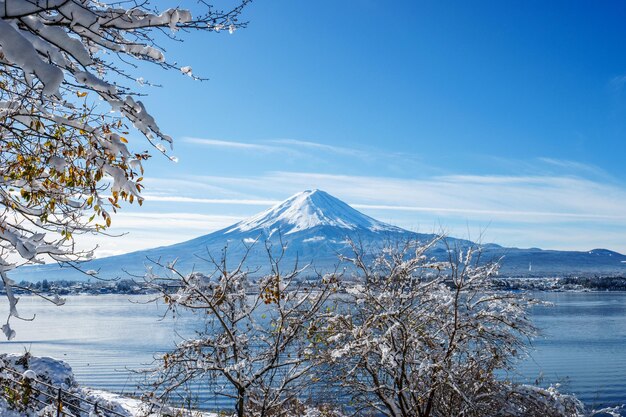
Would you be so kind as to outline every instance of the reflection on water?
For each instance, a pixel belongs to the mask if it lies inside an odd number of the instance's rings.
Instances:
[[[23,297],[19,303],[20,311],[24,316],[36,314],[35,322],[14,322],[17,336],[13,342],[0,342],[0,351],[20,353],[29,350],[33,355],[57,357],[66,361],[72,366],[79,382],[86,386],[133,394],[136,390],[129,369],[136,369],[151,362],[154,353],[171,349],[177,339],[176,332],[189,335],[199,323],[192,315],[160,320],[164,312],[163,303],[145,303],[151,296],[102,295],[98,296],[71,296],[64,307],[55,307],[35,297]],[[553,303],[553,307],[539,306],[533,309],[533,318],[543,335],[533,342],[534,350],[530,358],[520,363],[515,374],[509,376],[517,380],[532,383],[539,379],[542,385],[561,383],[562,389],[576,394],[589,405],[626,404],[626,293],[536,293],[535,297]],[[197,391],[203,408],[219,409],[227,405],[222,398],[216,398],[209,386]]]

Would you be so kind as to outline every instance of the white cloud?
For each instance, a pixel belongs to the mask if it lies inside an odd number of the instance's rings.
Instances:
[[[555,212],[520,211],[510,210],[506,211],[502,210],[474,209],[457,208],[435,207],[405,206],[382,205],[364,204],[352,204],[352,207],[359,209],[374,210],[385,210],[400,211],[417,212],[444,213],[461,214],[470,216],[475,215],[480,215],[500,217],[521,216],[530,216],[530,222],[534,221],[537,217],[574,219],[605,220],[626,220],[626,216],[611,215],[602,215],[579,213]],[[523,222],[527,220],[526,218],[516,219]]]
[[[466,214],[469,218],[478,215],[482,218],[494,215],[506,216],[512,221],[540,220],[544,217],[560,217],[568,219],[609,219],[626,221],[626,190],[615,185],[604,184],[580,178],[556,177],[472,176],[443,176],[419,180],[377,177],[336,175],[311,173],[277,172],[263,178],[263,182],[286,185],[296,188],[311,186],[324,189],[349,202],[363,204],[380,205],[379,209],[402,210],[412,209],[418,211],[447,212]],[[529,216],[522,220],[518,216]]]
[[[113,216],[112,226],[107,232],[113,236],[101,235],[82,235],[76,242],[79,249],[92,249],[97,246],[95,253],[96,257],[108,256],[178,243],[187,240],[224,228],[243,219],[239,216],[221,215],[210,215],[181,212],[166,212],[162,213],[148,212],[119,212]]]
[[[152,189],[162,194],[146,194],[147,203],[156,201],[168,213],[121,213],[114,217],[114,231],[132,231],[132,250],[174,243],[199,236],[230,225],[244,217],[254,214],[304,189],[320,188],[378,219],[410,229],[430,232],[444,228],[454,235],[466,238],[467,230],[487,227],[487,240],[505,245],[586,250],[600,246],[626,253],[626,188],[615,181],[603,181],[571,176],[545,175],[447,175],[416,179],[370,176],[338,175],[309,172],[285,172],[277,171],[254,176],[228,177],[194,176],[172,180],[155,179]],[[101,250],[120,250],[115,244],[108,244]],[[168,186],[161,189],[160,182]],[[554,166],[568,162],[556,162]]]
[[[192,203],[213,204],[236,205],[249,205],[262,206],[273,205],[280,201],[276,200],[246,199],[223,199],[205,198],[193,197],[173,196],[151,195],[142,195],[147,201],[170,202]]]
[[[573,169],[579,171],[592,173],[596,174],[607,175],[606,171],[596,166],[575,161],[545,157],[539,157],[538,160],[547,164],[555,166],[559,168]]]
[[[626,190],[615,185],[605,184],[580,178],[544,176],[498,176],[454,175],[434,177],[420,180],[380,177],[339,175],[295,172],[275,172],[255,177],[203,177],[206,182],[225,183],[234,186],[254,188],[257,194],[270,194],[277,197],[272,199],[226,198],[222,199],[198,197],[156,196],[147,195],[146,200],[197,203],[270,206],[295,193],[308,188],[321,188],[361,209],[376,210],[426,212],[444,214],[449,213],[484,219],[495,217],[510,221],[529,222],[559,219],[564,220],[607,220],[626,221]],[[190,183],[198,181],[196,177]]]
[[[621,91],[626,83],[626,75],[619,75],[621,76],[616,76],[611,79],[608,84],[609,86],[613,91],[613,92],[617,93],[621,92]]]
[[[210,147],[226,148],[230,148],[240,150],[250,150],[271,152],[279,150],[279,148],[272,146],[250,143],[233,141],[229,141],[216,139],[211,139],[188,137],[181,139],[187,143],[195,144]]]
[[[373,156],[369,153],[358,149],[325,144],[316,142],[293,139],[272,139],[265,142],[284,145],[288,145],[294,147],[300,147],[319,150],[321,151],[339,154],[343,155],[354,156],[362,158]]]
[[[201,232],[206,230],[206,233],[231,224],[241,220],[240,216],[218,215],[209,215],[193,213],[179,212],[165,212],[161,213],[151,212],[119,212],[114,217],[113,229],[109,229],[114,232],[120,229],[139,229],[143,230],[147,227],[151,229],[187,229]]]

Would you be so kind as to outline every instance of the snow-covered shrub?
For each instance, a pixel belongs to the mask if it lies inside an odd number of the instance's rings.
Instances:
[[[47,357],[33,357],[28,352],[23,355],[7,354],[0,354],[0,387],[2,387],[2,400],[6,403],[4,408],[23,415],[47,415],[42,405],[50,402],[49,397],[39,391],[42,387],[36,380],[69,391],[77,391],[77,386],[72,371],[67,363]],[[75,412],[78,401],[74,398],[67,398],[64,400],[66,409]],[[53,413],[56,417],[56,407]],[[0,412],[4,410],[1,406]]]
[[[528,317],[528,308],[534,303],[521,294],[492,289],[491,281],[499,266],[494,262],[478,262],[480,249],[453,250],[449,248],[450,257],[448,262],[435,262],[427,256],[428,250],[440,240],[423,244],[410,242],[399,248],[387,248],[372,258],[355,247],[355,257],[345,259],[355,266],[361,283],[346,288],[346,295],[338,298],[336,308],[329,313],[318,352],[333,370],[335,383],[350,396],[353,407],[359,412],[369,411],[392,417],[409,416],[576,416],[582,412],[582,405],[575,398],[561,395],[557,391],[517,385],[497,377],[495,372],[510,369],[515,359],[524,353],[526,340],[536,333]]]
[[[29,352],[22,355],[10,354],[0,354],[0,366],[6,366],[23,374],[55,386],[67,389],[78,386],[70,366],[65,362],[48,357],[34,357]]]

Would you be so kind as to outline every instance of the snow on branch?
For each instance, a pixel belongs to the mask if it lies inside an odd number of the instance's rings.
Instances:
[[[480,259],[481,251],[479,247],[450,248],[444,236],[425,243],[415,242],[386,247],[378,253],[365,253],[353,243],[354,255],[344,258],[354,266],[356,284],[347,286],[344,297],[339,297],[320,331],[323,340],[318,351],[326,365],[334,370],[334,383],[357,405],[356,413],[371,412],[390,417],[411,416],[424,417],[462,415],[472,416],[525,415],[580,416],[583,411],[582,405],[576,398],[560,394],[557,390],[519,385],[502,378],[498,373],[511,369],[516,359],[524,355],[527,340],[535,335],[535,329],[528,317],[528,309],[536,303],[522,294],[496,290],[492,279],[497,275],[498,263]],[[445,263],[431,257],[429,249],[441,244],[450,255]]]
[[[292,415],[288,410],[296,403],[301,393],[310,383],[315,362],[313,357],[315,328],[319,327],[320,312],[337,287],[337,276],[333,274],[322,276],[315,274],[312,280],[305,280],[307,268],[296,265],[283,265],[281,261],[285,249],[281,246],[277,255],[268,244],[266,248],[271,272],[260,276],[245,267],[246,256],[233,266],[227,263],[226,248],[220,258],[213,258],[210,253],[207,259],[209,273],[181,274],[174,266],[160,265],[159,271],[169,270],[169,274],[155,274],[154,269],[145,277],[161,294],[159,298],[167,304],[172,314],[191,312],[203,322],[202,329],[193,337],[181,340],[173,350],[159,357],[159,366],[152,371],[152,385],[148,387],[147,398],[162,403],[180,393],[180,387],[191,381],[216,381],[216,394],[233,398],[237,416]]]
[[[142,204],[143,162],[151,156],[147,151],[135,152],[129,147],[127,138],[133,129],[141,133],[158,152],[173,160],[163,143],[171,148],[173,139],[159,128],[158,122],[139,98],[136,80],[143,78],[135,62],[148,61],[166,69],[180,69],[167,59],[160,42],[190,31],[217,32],[226,26],[234,30],[246,25],[237,20],[248,0],[239,1],[230,11],[220,11],[203,2],[195,6],[195,15],[189,10],[175,6],[162,11],[155,11],[149,1],[126,1],[109,4],[93,0],[0,0],[0,263],[19,266],[26,262],[41,262],[44,256],[61,262],[78,260],[89,253],[76,253],[73,238],[84,233],[101,232],[110,226],[112,213],[121,208],[121,202]],[[3,276],[2,285],[7,293],[12,282]]]

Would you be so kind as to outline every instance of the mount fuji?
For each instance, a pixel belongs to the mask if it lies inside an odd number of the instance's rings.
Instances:
[[[247,219],[226,228],[182,243],[87,261],[81,264],[81,270],[95,270],[101,278],[123,277],[127,274],[143,275],[151,261],[159,260],[162,265],[176,260],[177,269],[182,272],[211,269],[206,260],[209,254],[218,260],[222,255],[222,251],[227,247],[227,259],[233,266],[241,260],[252,245],[246,260],[247,267],[260,273],[266,272],[268,260],[265,244],[269,244],[275,254],[282,246],[286,249],[281,262],[283,268],[292,268],[297,261],[299,265],[311,264],[312,270],[323,271],[336,268],[339,254],[351,254],[348,238],[354,241],[367,250],[380,249],[386,244],[414,239],[426,242],[436,235],[415,233],[374,219],[356,210],[340,200],[321,190],[307,190],[291,197],[281,203]],[[508,248],[493,244],[483,245],[485,259],[496,259],[503,258],[501,275],[516,276],[585,275],[603,274],[608,275],[626,275],[626,256],[606,249],[598,249],[587,252]],[[72,268],[46,264],[19,268],[13,271],[11,277],[16,280],[84,280],[91,277]],[[431,255],[444,260],[448,255],[447,247],[463,248],[474,244],[470,241],[449,237],[431,249]]]

